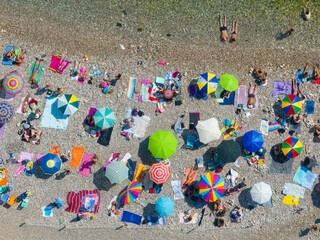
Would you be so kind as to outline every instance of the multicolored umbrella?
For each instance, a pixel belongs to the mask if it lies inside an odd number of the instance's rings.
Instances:
[[[233,75],[229,74],[225,74],[220,77],[220,81],[219,82],[222,87],[226,90],[231,92],[236,90],[238,87],[239,83],[238,81]]]
[[[135,199],[138,198],[139,195],[142,190],[142,183],[138,182],[140,181],[134,181],[136,182],[131,182],[126,188],[122,190],[118,197],[120,202],[125,205],[126,204],[131,202]]]
[[[214,74],[207,72],[208,73],[201,74],[197,83],[199,90],[207,94],[209,94],[213,92],[217,89],[219,83],[217,78]]]
[[[301,110],[302,106],[302,102],[300,98],[296,95],[287,95],[282,101],[282,108],[287,114],[292,115],[296,114]]]
[[[109,128],[114,124],[115,120],[115,116],[113,111],[106,107],[102,108],[99,108],[93,116],[96,126],[100,127],[101,129],[105,129]]]
[[[161,184],[166,183],[170,176],[170,168],[166,165],[164,163],[160,162],[160,163],[153,164],[149,171],[150,179],[152,181],[156,183],[157,184]]]
[[[149,138],[148,150],[152,153],[155,158],[167,159],[175,153],[178,142],[174,136],[171,132],[159,130]]]
[[[63,115],[71,115],[75,113],[78,110],[79,106],[79,100],[72,94],[66,94],[61,97],[58,98],[58,102],[57,106],[60,111],[61,111]]]
[[[250,152],[255,152],[260,150],[261,149],[264,142],[264,141],[261,134],[259,132],[252,130],[253,131],[246,132],[243,137],[242,140],[242,142],[244,149]]]
[[[0,102],[0,124],[10,122],[14,115],[14,110],[13,106],[8,103],[9,102],[4,101],[2,102]]]
[[[40,167],[45,174],[48,175],[53,175],[59,172],[62,166],[62,162],[60,158],[57,154],[48,153],[40,159]]]
[[[174,205],[175,205],[173,201],[172,201],[170,197],[160,197],[155,203],[155,210],[159,215],[160,216],[166,216],[166,217],[170,215],[170,214],[174,212]]]
[[[225,190],[225,180],[221,179],[219,175],[211,173],[207,173],[206,175],[202,177],[199,184],[198,185],[199,189],[199,193],[205,201],[208,201],[213,202],[222,197]]]
[[[19,93],[23,90],[24,85],[24,81],[21,75],[15,72],[12,72],[6,75],[5,76],[3,80],[2,85],[6,93],[10,94],[11,95],[15,95]]]
[[[281,149],[284,155],[290,158],[294,158],[300,155],[301,152],[303,147],[299,139],[298,139],[291,137],[287,139],[282,143],[282,145]]]
[[[126,165],[119,161],[113,161],[106,167],[105,176],[110,180],[111,184],[117,183],[121,183],[126,179],[128,178],[129,174],[129,169]]]

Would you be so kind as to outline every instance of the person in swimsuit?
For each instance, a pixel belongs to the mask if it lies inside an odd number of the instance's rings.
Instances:
[[[224,25],[222,22],[222,18],[220,15],[220,30],[221,34],[220,39],[222,42],[227,42],[225,41],[229,40],[229,38],[227,32],[226,19],[226,15],[224,19]]]
[[[302,100],[306,99],[306,96],[302,93],[301,92],[298,87],[298,86],[296,78],[293,78],[292,81],[293,85],[292,83],[293,87],[293,95],[296,95]]]
[[[232,44],[236,42],[236,38],[238,23],[237,21],[233,20],[232,27],[232,31],[231,36],[230,43],[232,43]]]
[[[293,36],[293,34],[295,30],[293,26],[289,26],[288,29],[287,34],[288,32],[288,36],[289,38],[292,34]]]
[[[127,122],[125,124],[127,128],[133,128],[131,127],[135,126],[135,121],[132,115],[131,116],[127,118],[125,122]]]
[[[314,66],[313,69],[313,74],[312,75],[313,79],[318,80],[316,79],[320,79],[320,75],[319,70],[317,66]]]
[[[14,50],[12,50],[16,47],[13,46],[10,51],[6,54],[5,58],[8,60],[10,60],[14,58],[15,56]]]
[[[37,60],[39,59],[36,59],[32,75],[30,79],[30,83],[33,84],[37,84],[37,78],[40,71],[42,60],[43,62],[43,59]],[[38,67],[39,68],[35,67],[38,65],[37,64],[39,64]]]
[[[298,115],[293,115],[293,120],[294,124],[299,124],[301,121],[301,110]]]
[[[247,106],[249,109],[254,107],[254,106],[256,103],[256,96],[257,86],[256,82],[255,84],[250,83],[250,86],[248,92],[248,102]]]
[[[306,65],[304,69],[303,74],[304,78],[307,78],[309,75],[309,67],[307,62]]]

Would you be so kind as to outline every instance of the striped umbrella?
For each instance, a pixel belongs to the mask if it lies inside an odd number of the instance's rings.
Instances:
[[[282,143],[282,147],[281,148],[284,155],[290,158],[294,158],[300,155],[301,152],[303,147],[299,139],[298,139],[291,137],[287,139]]]
[[[199,90],[207,94],[209,94],[213,92],[217,89],[219,83],[217,78],[214,74],[207,72],[208,73],[201,74],[197,83]]]
[[[9,102],[4,101],[2,102],[0,102],[0,124],[10,122],[14,115],[14,110],[13,106],[8,103]]]
[[[11,95],[15,95],[19,93],[23,90],[24,85],[24,81],[21,75],[15,72],[12,72],[6,75],[5,76],[3,80],[2,85],[6,93],[10,94]]]
[[[40,167],[43,172],[47,175],[53,175],[59,172],[62,166],[62,162],[60,158],[57,154],[48,153],[40,159]]]
[[[118,197],[120,202],[125,205],[126,204],[131,202],[135,199],[138,198],[139,195],[142,190],[142,183],[141,183],[138,181],[133,181],[135,182],[131,182],[126,188],[122,190]]]
[[[302,106],[302,102],[300,98],[296,95],[287,95],[282,101],[282,108],[287,114],[292,115],[296,114],[301,110]]]
[[[113,111],[106,107],[102,108],[99,108],[93,116],[96,126],[100,127],[102,129],[106,129],[111,127],[115,121],[115,116]]]
[[[157,184],[161,184],[166,183],[170,176],[170,168],[166,165],[164,163],[160,162],[160,163],[153,164],[149,171],[150,179],[152,181],[156,183]]]
[[[57,106],[60,111],[61,111],[63,115],[71,115],[75,113],[78,110],[79,106],[79,100],[72,94],[66,94],[59,98],[58,99],[58,106]]]
[[[199,184],[198,185],[199,189],[199,193],[205,201],[208,201],[213,202],[222,197],[225,190],[225,180],[221,179],[219,175],[211,173],[207,173],[206,175],[202,177]]]
[[[123,162],[116,161],[112,161],[106,168],[105,176],[109,179],[112,184],[117,183],[121,183],[126,179],[128,178],[128,174],[129,168],[122,163]]]

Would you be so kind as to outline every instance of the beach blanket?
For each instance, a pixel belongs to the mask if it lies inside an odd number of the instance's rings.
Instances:
[[[41,83],[40,82],[41,72],[42,74],[43,65],[41,65],[40,68],[39,72],[37,76],[37,84]],[[31,79],[34,69],[35,65],[36,64],[32,63],[30,74],[30,78],[28,79]],[[38,69],[39,64],[37,64],[36,68]]]
[[[133,181],[138,181],[142,183],[144,178],[144,176],[146,172],[146,166],[142,164],[139,163],[136,168],[135,173],[133,179]]]
[[[151,119],[150,118],[150,117],[143,115],[145,116],[140,117],[138,122],[137,122],[133,137],[139,138],[143,138],[145,136],[146,130],[148,127]]]
[[[165,222],[164,217],[157,216],[157,217],[148,216],[147,218],[148,222],[147,225],[151,226],[156,225],[166,225]]]
[[[23,113],[22,110],[23,104],[25,100],[25,97],[24,97],[22,98],[21,99],[21,103],[19,107],[16,111],[16,113],[20,114],[25,116],[26,114],[27,113]],[[33,98],[29,98],[29,102],[31,99]]]
[[[36,157],[36,162],[39,166],[40,164],[41,158],[47,154],[43,153],[38,153]]]
[[[193,216],[192,220],[188,222],[188,220],[187,222],[184,216],[186,215],[183,213],[179,213],[179,223],[190,224],[194,224],[198,222],[198,213],[197,213]]]
[[[79,209],[84,205],[82,202],[82,198],[87,195],[90,194],[97,194],[97,203],[94,207],[94,210],[89,212],[98,213],[99,208],[100,204],[100,194],[98,190],[96,189],[94,190],[83,190],[76,193],[72,191],[67,194],[67,201],[68,207],[64,210],[68,212],[79,213]]]
[[[23,160],[27,160],[32,161],[34,157],[34,153],[25,152],[21,151],[20,154],[18,161],[18,162],[22,162]]]
[[[136,214],[126,211],[123,211],[123,213],[121,217],[121,221],[124,222],[133,223],[139,225],[141,225],[142,216],[140,216]]]
[[[294,163],[294,159],[292,158],[284,162],[283,162],[277,158],[275,156],[271,155],[272,159],[271,158],[271,163],[269,169],[269,174],[282,174],[291,175],[292,171],[293,163]]]
[[[308,77],[305,78],[303,75],[303,70],[296,70],[296,77],[297,83],[300,83],[298,84],[306,82],[308,78],[311,78],[312,74],[312,72],[310,68],[308,69],[309,73]]]
[[[283,194],[290,196],[293,196],[299,198],[304,198],[305,188],[295,184],[291,183],[285,183],[283,191]]]
[[[5,123],[2,123],[4,124],[0,125],[0,138],[3,138],[4,137],[5,129]]]
[[[97,141],[97,143],[98,143],[104,146],[108,146],[110,144],[111,136],[113,131],[113,127],[111,127],[109,128],[104,130],[100,132],[100,135]]]
[[[13,60],[15,59],[8,60],[7,58],[3,57],[2,64],[3,65],[13,65]],[[5,50],[6,50],[6,55],[13,47],[13,51],[15,51],[16,47],[11,46],[7,46]]]
[[[128,87],[126,95],[126,99],[132,99],[134,98],[135,90],[136,82],[136,78],[130,77],[129,76]]]
[[[91,168],[93,164],[94,163],[90,160],[95,156],[91,154],[85,152],[83,156],[82,160],[78,173],[83,175],[87,177],[89,174],[91,170]]]
[[[140,93],[139,100],[140,102],[144,101],[145,102],[149,102],[149,92],[148,92],[151,81],[150,80],[142,79],[141,83],[142,85]]]
[[[60,151],[59,146],[54,146],[56,147],[53,147],[49,149],[49,153],[55,154],[59,156],[60,158]]]
[[[134,122],[135,125],[130,128],[128,128],[125,124],[124,127],[124,132],[128,132],[129,133],[134,134],[136,127],[136,126],[139,121],[139,116],[133,116]],[[132,110],[130,107],[127,112],[126,118],[130,117],[132,112]]]
[[[50,96],[45,97],[47,98],[46,102],[39,126],[39,127],[50,128],[58,129],[62,130],[66,130],[68,125],[68,118],[63,118],[62,112],[59,110],[55,108],[57,99],[56,97]]]
[[[201,118],[201,113],[199,112],[189,112],[189,129],[194,129],[197,125],[198,122]]]
[[[314,103],[316,102],[312,101],[306,101],[305,112],[307,114],[313,114],[314,112]]]
[[[69,162],[69,165],[75,168],[78,168],[80,164],[82,158],[85,150],[85,147],[79,147],[75,146],[73,147],[72,156],[72,160],[73,161]]]
[[[226,124],[220,131],[224,139],[228,139],[227,138],[234,135],[235,134],[237,134],[236,130],[241,129],[243,127],[241,127],[237,124],[234,129],[236,129],[233,131],[232,132],[230,128],[227,129],[226,126]],[[232,126],[230,125],[234,124],[235,120],[232,120],[229,126]],[[226,118],[225,120],[227,120]],[[230,121],[229,119],[228,121]]]
[[[281,81],[274,81],[273,88],[273,92],[272,97],[275,97],[279,95],[290,95],[292,90],[292,89],[289,83],[288,83],[284,81],[283,82]]]
[[[53,72],[62,74],[64,70],[69,64],[69,62],[65,60],[67,59],[62,59],[62,56],[58,55],[57,55],[54,53],[51,58],[51,62],[49,68],[49,70],[53,71]]]
[[[264,135],[268,135],[269,131],[269,123],[268,119],[266,119],[262,118],[261,121],[260,128],[260,132]]]
[[[317,177],[317,175],[309,171],[308,171],[301,185],[304,187],[309,189],[310,190],[312,189],[314,182]]]
[[[297,171],[293,179],[293,181],[294,181],[302,186],[308,188],[310,191],[312,187],[315,179],[316,179],[317,175],[309,171],[306,167],[302,166],[300,166]]]
[[[174,196],[174,200],[183,199],[184,197],[183,193],[182,192],[181,185],[181,181],[175,180],[176,181],[171,181],[171,185],[173,190]]]
[[[299,198],[292,196],[285,196],[282,201],[284,204],[289,205],[293,205],[298,206],[299,202]]]
[[[243,85],[241,85],[238,87],[237,98],[237,107],[247,106],[247,86]]]
[[[279,122],[275,121],[274,122],[270,122],[269,127],[269,134],[272,133],[278,132],[278,131],[280,128],[281,124]]]
[[[232,93],[231,91],[229,98],[223,98],[223,102],[219,102],[220,105],[234,105],[235,95],[235,91],[233,91]]]

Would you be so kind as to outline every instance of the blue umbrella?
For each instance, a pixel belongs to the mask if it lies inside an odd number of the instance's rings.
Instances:
[[[53,175],[60,171],[60,170],[62,166],[62,162],[59,156],[55,154],[49,153],[48,153],[40,159],[40,167],[45,174],[48,175]]]
[[[250,152],[255,152],[260,150],[261,149],[264,142],[264,141],[261,134],[256,131],[252,130],[244,134],[243,139],[242,137],[242,142],[244,149]]]
[[[8,103],[9,102],[4,101],[2,102],[0,102],[0,124],[1,124],[5,123],[10,122],[14,115],[14,110],[13,106]]]
[[[170,197],[160,197],[155,203],[155,210],[159,215],[160,216],[166,216],[166,217],[170,215],[170,214],[174,212],[174,203],[171,199]]]

